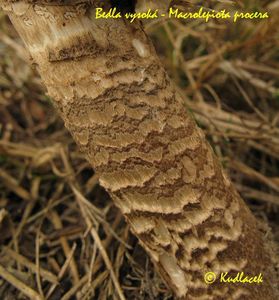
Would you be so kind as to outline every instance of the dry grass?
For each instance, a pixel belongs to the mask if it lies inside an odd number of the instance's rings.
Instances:
[[[80,153],[54,111],[40,84],[39,76],[26,63],[27,57],[18,38],[6,18],[0,15],[0,167],[0,299],[7,299],[141,299],[171,299],[171,295],[155,273],[149,259],[131,234],[120,213],[113,205],[108,196],[98,184],[98,179]],[[269,21],[244,21],[233,24],[227,22],[173,21],[166,23],[156,21],[146,26],[169,73],[185,98],[185,103],[206,133],[207,137],[241,194],[257,217],[268,223],[278,244],[279,238],[278,212],[279,208],[279,20],[279,0],[263,1],[251,0],[241,4],[242,8],[263,9],[272,11]]]

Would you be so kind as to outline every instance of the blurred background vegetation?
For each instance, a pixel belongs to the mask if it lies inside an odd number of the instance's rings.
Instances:
[[[98,184],[98,178],[80,153],[54,110],[34,68],[28,64],[29,58],[21,42],[6,16],[1,11],[0,16],[0,261],[0,275],[11,276],[5,280],[0,277],[0,299],[29,299],[22,292],[27,293],[32,300],[39,296],[45,299],[118,299],[113,282],[114,275],[127,299],[172,299],[171,295],[156,274],[148,257],[131,234],[120,213],[113,205],[107,194]],[[241,20],[237,22],[213,20],[207,23],[201,20],[157,20],[145,23],[146,30],[153,40],[159,56],[197,122],[205,130],[207,138],[242,196],[258,219],[268,224],[277,244],[279,243],[279,89],[279,1],[248,0],[244,1],[186,1],[190,10],[196,10],[201,4],[209,9],[219,9],[251,11],[269,11],[269,20]]]

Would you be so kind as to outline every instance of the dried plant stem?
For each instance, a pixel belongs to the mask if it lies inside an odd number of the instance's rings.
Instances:
[[[31,299],[38,300],[43,300],[42,296],[37,292],[30,287],[25,284],[7,271],[5,269],[1,264],[0,266],[0,277],[1,277],[7,281],[16,288],[20,290],[23,294],[27,296]]]
[[[64,275],[66,271],[69,266],[74,254],[76,248],[76,244],[73,244],[73,245],[69,254],[69,255],[66,260],[59,272],[58,277],[57,275],[59,281]],[[46,299],[48,299],[51,295],[57,286],[58,284],[58,282],[55,282],[49,289],[47,295],[46,294]]]
[[[121,287],[113,269],[111,262],[108,256],[105,248],[99,236],[86,212],[86,210],[82,202],[78,200],[80,207],[86,222],[88,228],[90,228],[90,232],[98,248],[107,268],[110,273],[113,282],[115,286],[116,291],[118,295],[121,300],[125,300],[126,299],[124,295]],[[72,187],[76,194],[78,195],[76,188]]]
[[[36,265],[25,257],[16,252],[11,249],[7,247],[5,247],[5,253],[10,256],[9,257],[13,259],[21,265],[26,267],[34,273],[38,270],[36,268]],[[55,284],[56,284],[58,283],[57,278],[58,280],[57,276],[56,276],[49,271],[44,269],[41,266],[40,268],[40,273],[42,277],[46,280]]]
[[[67,260],[70,256],[71,257],[70,264],[70,269],[73,280],[76,285],[79,281],[79,276],[77,266],[73,256],[71,256],[71,249],[66,238],[64,237],[60,237],[59,239],[66,257]],[[63,227],[62,223],[59,216],[58,215],[55,211],[51,211],[51,221],[52,221],[55,228],[58,229],[62,229]]]

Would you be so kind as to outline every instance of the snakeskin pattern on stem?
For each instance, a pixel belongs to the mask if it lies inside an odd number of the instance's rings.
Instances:
[[[190,299],[275,299],[272,283],[272,266],[255,220],[224,173],[205,137],[183,105],[183,101],[172,85],[154,50],[150,41],[138,23],[131,24],[122,19],[93,20],[94,11],[88,9],[87,4],[46,6],[41,3],[18,2],[6,4],[5,8],[31,55],[32,63],[36,65],[54,103],[70,132],[100,177],[100,181],[124,215],[132,230],[153,260],[159,271],[179,298]],[[222,272],[234,273],[241,271],[254,276],[263,272],[265,280],[263,286],[215,283],[208,286],[204,281],[204,273],[214,271],[218,276]]]

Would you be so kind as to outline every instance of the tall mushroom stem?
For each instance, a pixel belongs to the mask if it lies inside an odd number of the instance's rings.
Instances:
[[[100,183],[108,192],[125,217],[132,230],[152,259],[166,282],[178,297],[184,299],[275,299],[275,275],[266,245],[255,219],[228,179],[201,131],[187,112],[179,95],[175,90],[159,60],[149,39],[139,24],[126,22],[122,19],[94,19],[94,1],[47,1],[43,0],[3,1],[1,3],[24,42],[56,107],[70,132],[94,169],[100,176]],[[212,285],[205,282],[204,277],[207,272],[214,272],[218,279],[223,271],[234,277],[239,271],[251,276],[263,274],[263,284],[234,284],[222,283],[217,279]],[[109,1],[102,1],[105,6],[109,7]]]

